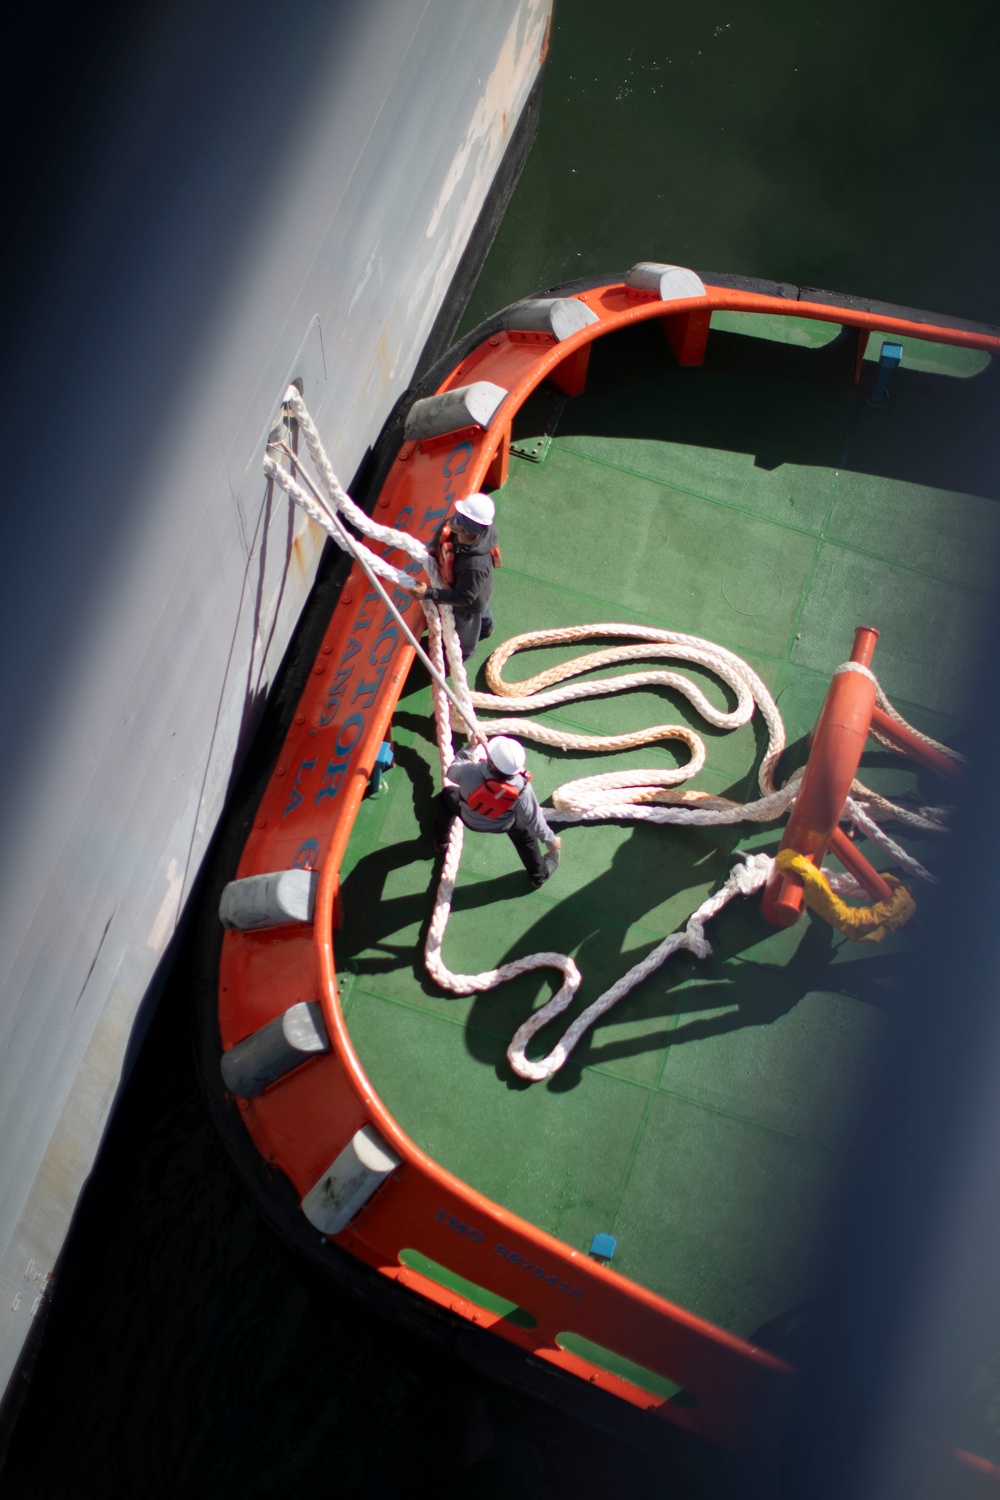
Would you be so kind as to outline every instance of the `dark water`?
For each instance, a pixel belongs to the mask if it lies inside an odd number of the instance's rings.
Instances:
[[[723,1495],[731,1485],[706,1456],[665,1463],[621,1447],[489,1383],[376,1322],[300,1266],[258,1221],[204,1113],[191,1067],[187,994],[190,956],[183,947],[65,1257],[49,1326],[3,1473],[4,1496],[393,1496],[426,1489],[441,1495]],[[554,30],[539,137],[464,321],[468,327],[498,306],[543,286],[646,258],[814,284],[1000,323],[997,89],[1000,38],[992,6],[842,3],[822,10],[777,0],[682,7],[646,0],[615,8],[605,0],[562,0]]]
[[[997,75],[1000,47],[996,8],[973,0],[946,6],[888,0],[841,0],[825,7],[782,0],[733,0],[684,6],[645,0],[617,7],[605,0],[564,0],[557,17],[538,140],[468,312],[470,324],[531,289],[652,259],[839,290],[993,322],[1000,321],[1000,293],[996,273],[1000,218],[996,196],[1000,129]]]

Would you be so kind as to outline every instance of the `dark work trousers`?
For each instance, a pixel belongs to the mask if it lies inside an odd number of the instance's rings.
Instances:
[[[495,624],[488,604],[483,611],[465,611],[455,608],[454,613],[455,624],[460,643],[463,660],[467,660],[474,652],[480,640],[492,634]]]
[[[508,829],[498,831],[506,832],[514,846],[523,865],[533,882],[544,880],[547,872],[543,856],[540,850],[538,840],[526,830],[514,824]],[[446,844],[455,818],[460,815],[460,796],[457,787],[445,787],[440,795],[434,830],[434,842],[437,847],[443,849]],[[481,830],[467,830],[477,835]],[[489,830],[481,831],[489,837]]]

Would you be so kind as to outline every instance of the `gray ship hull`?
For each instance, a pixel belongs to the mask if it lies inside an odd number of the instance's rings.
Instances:
[[[288,381],[298,380],[342,479],[355,473],[397,399],[408,387],[540,70],[551,1],[382,0],[360,7],[243,8],[235,22],[204,21],[193,41],[180,24],[139,31],[126,69],[106,80],[87,169],[47,266],[43,320],[26,319],[12,350],[20,398],[32,412],[6,489],[4,641],[4,851],[0,913],[0,1388],[6,1387],[40,1308],[83,1185],[93,1165],[157,971],[163,964],[238,764],[315,575],[324,535],[263,482],[263,447]]]

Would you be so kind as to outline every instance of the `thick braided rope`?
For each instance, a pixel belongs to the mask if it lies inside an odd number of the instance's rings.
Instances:
[[[425,545],[417,538],[408,533],[377,523],[358,506],[343,488],[333,470],[313,420],[296,386],[289,386],[285,393],[284,404],[298,423],[321,481],[336,510],[343,514],[364,536],[372,540],[386,543],[405,552],[425,564],[431,555]]]
[[[762,853],[741,855],[724,885],[697,908],[682,930],[671,934],[643,960],[631,969],[578,1016],[547,1055],[539,1060],[527,1059],[526,1048],[532,1037],[571,1003],[576,988],[567,993],[567,985],[517,1029],[508,1049],[508,1058],[518,1075],[541,1082],[559,1070],[583,1035],[622,998],[677,952],[685,948],[699,958],[707,958],[713,950],[705,934],[705,925],[737,895],[752,895],[764,887],[774,863],[772,856]],[[838,895],[855,899],[866,894],[847,872],[827,876],[829,887]]]
[[[512,638],[491,655],[486,668],[491,695],[470,692],[451,607],[424,601],[430,661],[444,675],[446,659],[456,696],[474,724],[476,707],[512,713],[643,686],[666,686],[683,694],[709,724],[730,730],[750,721],[756,701],[769,731],[769,743],[758,774],[762,797],[746,805],[677,786],[702,768],[706,756],[702,739],[684,725],[663,725],[621,736],[575,735],[515,717],[488,721],[493,734],[510,732],[561,748],[619,750],[663,739],[680,740],[691,751],[688,763],[676,769],[609,773],[568,783],[555,791],[549,821],[640,820],[701,826],[772,820],[783,816],[795,798],[801,771],[780,790],[774,789],[774,769],[786,741],[781,716],[765,684],[737,654],[693,636],[641,626],[601,624],[526,633]],[[484,992],[528,972],[551,966],[564,976],[558,993],[517,1029],[507,1054],[515,1073],[537,1081],[560,1069],[581,1036],[622,998],[683,947],[703,958],[712,952],[703,928],[736,894],[751,894],[765,883],[773,861],[764,854],[743,857],[721,889],[696,909],[683,930],[672,934],[580,1014],[545,1059],[528,1060],[525,1050],[535,1033],[570,1005],[581,984],[580,970],[569,955],[543,951],[474,975],[455,974],[443,962],[442,949],[464,842],[464,825],[456,818],[449,838],[425,949],[426,970],[441,988],[457,993]],[[407,533],[373,522],[347,495],[332,469],[313,421],[296,387],[289,387],[285,404],[299,423],[317,471],[338,518],[334,519],[269,453],[264,470],[329,534],[340,542],[340,515],[367,538],[422,561],[433,584],[441,583],[435,560],[424,544]],[[716,709],[696,685],[680,674],[656,669],[546,690],[592,669],[649,656],[680,658],[710,670],[733,690],[737,704],[731,712]],[[505,684],[501,669],[514,653],[534,645],[567,643],[604,636],[629,637],[638,643],[596,651],[518,683]],[[438,683],[432,682],[438,749],[444,775],[454,758],[449,702]],[[874,828],[881,843],[927,878],[933,878],[893,842],[855,801],[847,813],[865,833]],[[412,578],[366,548],[371,569],[403,589],[412,590]],[[905,811],[855,783],[869,805],[897,815]],[[848,875],[830,882],[844,894],[856,895],[858,887]],[[882,704],[900,723],[906,723],[885,699]],[[954,752],[921,735],[926,742],[954,757]]]
[[[390,550],[399,549],[423,564],[433,586],[440,586],[442,581],[435,557],[426,545],[408,532],[377,523],[358,506],[344,489],[332,467],[313,419],[298,389],[289,385],[283,403],[298,423],[322,484],[335,510],[347,520],[368,540],[385,544]],[[425,602],[424,611],[432,641],[435,629],[443,640],[456,694],[469,713],[472,723],[476,722],[451,606]],[[330,532],[329,520],[291,476],[271,459],[265,458],[265,468],[310,515]],[[413,578],[367,549],[369,562],[375,572],[412,592]],[[443,761],[447,742],[447,765],[451,763],[450,733],[447,729],[447,698],[436,688],[435,712]],[[437,667],[444,672],[440,648],[437,659],[429,652]]]
[[[290,385],[285,394],[285,405],[299,424],[317,472],[337,517],[331,516],[271,454],[265,454],[264,469],[306,513],[342,546],[338,517],[345,517],[366,540],[383,543],[389,550],[401,550],[422,563],[434,587],[442,583],[434,554],[418,539],[404,531],[375,522],[347,494],[333,470],[312,417],[296,387]],[[431,641],[438,640],[437,659],[430,653],[436,667],[443,672],[442,636],[453,676],[456,695],[475,724],[452,608],[427,602],[423,606]],[[366,547],[365,555],[373,573],[412,593],[414,579]],[[434,702],[439,744],[444,769],[452,760],[446,696],[437,689]]]
[[[337,542],[342,545],[342,532],[337,520],[308,493],[289,472],[276,462],[272,456],[266,455],[263,466],[265,473],[277,482],[284,491],[318,524]],[[367,548],[369,566],[378,576],[408,591],[412,591],[413,583],[412,577],[389,563],[382,557]],[[379,527],[379,531],[386,532],[391,528]]]
[[[922,806],[918,809],[910,809],[893,802],[864,785],[860,780],[854,780],[851,787],[851,793],[857,803],[874,817],[876,812],[887,822],[895,821],[924,832],[945,833],[949,832],[951,814],[953,810],[950,806],[932,807]]]
[[[510,733],[564,748],[615,749],[666,737],[684,741],[692,753],[688,763],[676,769],[609,773],[564,784],[552,794],[553,811],[545,814],[551,823],[624,819],[700,826],[773,821],[787,813],[804,771],[797,772],[782,789],[774,790],[773,769],[784,745],[784,726],[766,685],[732,652],[679,633],[611,624],[531,632],[511,639],[491,654],[485,671],[492,694],[471,693],[476,709],[528,710],[653,683],[679,690],[711,722],[730,729],[748,721],[757,698],[769,730],[769,744],[759,773],[763,796],[746,805],[677,786],[700,770],[705,758],[703,741],[685,726],[661,726],[629,736],[578,736],[514,717],[488,720],[490,733]],[[546,1056],[534,1061],[525,1054],[532,1037],[572,1003],[580,981],[571,982],[567,955],[539,955],[464,980],[478,992],[548,962],[561,969],[565,980],[557,994],[522,1024],[508,1047],[507,1056],[516,1074],[538,1082],[552,1076],[563,1064],[578,1041],[613,1006],[683,947],[703,958],[711,951],[704,932],[705,924],[737,894],[749,894],[763,887],[773,862],[768,855],[756,855],[736,867],[722,888],[698,908],[681,932],[676,931],[585,1009]],[[736,707],[728,714],[715,708],[694,684],[675,673],[659,671],[626,674],[553,690],[553,685],[591,669],[650,655],[681,657],[713,670],[736,694]],[[593,652],[514,684],[503,681],[503,666],[517,650],[539,645],[566,644],[598,635],[642,635],[643,643]],[[445,970],[439,953],[448,915],[439,923],[436,909],[428,968],[438,983],[449,989],[461,979]],[[898,847],[856,803],[849,803],[845,814],[877,829],[878,839],[913,872],[930,879],[925,869]],[[887,813],[924,826],[929,822],[854,784]],[[847,874],[832,877],[831,887],[847,897],[864,893]],[[445,896],[448,908],[458,866],[456,857]]]
[[[579,735],[515,717],[491,720],[483,726],[492,734],[511,733],[562,748],[621,749],[668,737],[688,745],[690,760],[678,768],[608,773],[565,784],[552,793],[556,811],[545,813],[550,822],[617,818],[711,825],[773,820],[784,814],[794,797],[799,777],[778,792],[773,789],[773,768],[785,744],[783,721],[765,684],[737,655],[699,638],[644,626],[597,624],[526,633],[507,642],[490,656],[486,671],[493,694],[470,693],[476,709],[521,710],[652,684],[678,689],[711,724],[730,730],[748,722],[758,701],[769,730],[769,743],[759,777],[766,796],[749,805],[675,787],[702,768],[706,755],[702,739],[685,725],[665,725],[623,736]],[[538,1082],[558,1071],[580,1038],[602,1015],[683,947],[703,957],[710,952],[703,925],[735,895],[761,888],[773,861],[760,854],[738,865],[724,886],[696,911],[683,930],[670,936],[583,1011],[545,1059],[531,1060],[525,1050],[535,1033],[571,1004],[582,982],[576,964],[567,954],[537,953],[478,975],[456,975],[445,967],[441,951],[461,854],[463,832],[457,819],[447,849],[425,951],[427,971],[440,987],[459,993],[479,993],[539,967],[555,967],[564,977],[558,993],[518,1029],[508,1048],[507,1056],[516,1074]],[[652,655],[676,658],[710,669],[730,687],[737,701],[733,711],[719,710],[686,676],[660,670],[622,675],[548,691],[552,685],[594,668]],[[502,667],[517,650],[539,645],[572,643],[597,636],[639,636],[641,643],[593,652],[516,684],[504,683]],[[652,800],[671,796],[679,799],[671,805],[650,806]]]
[[[845,802],[844,815],[850,819],[855,827],[887,851],[910,875],[931,883],[937,883],[936,877],[887,834],[881,826],[850,796]]]
[[[425,600],[424,610],[428,626],[428,654],[436,669],[443,675],[446,671],[445,657],[452,676],[453,690],[467,713],[476,721],[470,699],[467,676],[451,608]],[[455,758],[452,737],[452,725],[449,712],[451,706],[445,694],[438,684],[432,680],[432,700],[442,777],[446,774]],[[459,727],[463,733],[467,733],[467,725],[461,721]]]
[[[786,743],[783,721],[766,684],[737,653],[695,636],[637,624],[599,623],[528,632],[511,638],[491,654],[485,671],[492,694],[472,694],[475,708],[506,712],[543,707],[646,685],[668,686],[682,693],[712,727],[730,730],[749,722],[757,703],[768,730],[769,742],[759,772],[760,789],[766,797],[774,792],[774,769]],[[550,692],[551,685],[603,666],[650,655],[679,659],[711,671],[733,691],[737,703],[731,712],[716,708],[696,684],[679,674],[660,670],[603,678]],[[526,720],[518,731],[522,736],[561,747],[612,751],[629,748],[656,739],[675,738],[686,742],[699,764],[686,772],[689,779],[704,763],[704,744],[685,726],[659,726],[627,736],[569,736],[563,741],[560,733]],[[618,646],[590,653],[515,683],[506,683],[502,676],[504,664],[519,651],[542,645],[570,644],[601,637],[625,638],[641,644]],[[494,733],[510,732],[491,720],[487,727]]]
[[[916,739],[956,764],[967,764],[967,758],[951,747],[918,730],[906,720],[890,701],[870,668],[860,663],[849,661],[837,667],[834,675],[851,672],[865,676],[873,683],[877,706],[898,725]],[[856,781],[852,789],[863,791],[868,802],[891,817],[927,831],[945,831],[944,817],[951,809],[922,809],[923,817],[900,808]],[[873,725],[869,725],[869,734],[879,745],[905,758],[906,753],[896,742]]]
[[[962,765],[967,764],[967,758],[958,751],[917,729],[904,718],[892,704],[876,679],[875,683],[877,704],[891,719],[920,741],[955,763]],[[903,754],[900,748],[873,727],[870,731],[873,738],[880,744],[898,754]]]
[[[459,818],[453,824],[445,854],[434,911],[425,947],[425,961],[428,973],[443,988],[464,994],[485,992],[525,973],[541,968],[553,967],[563,973],[563,984],[550,1004],[559,1003],[558,1008],[563,1009],[571,1002],[581,983],[581,975],[573,959],[567,955],[554,952],[538,952],[477,974],[456,974],[447,968],[440,956],[464,842],[464,826]]]
[[[568,784],[554,794],[564,806],[546,816],[549,821],[559,823],[623,820],[702,827],[727,826],[745,822],[767,823],[783,817],[790,807],[797,789],[797,783],[783,788],[767,797],[745,804],[710,798],[693,805],[687,801],[670,805],[652,805],[622,798],[614,801],[594,800],[593,782],[604,778],[587,778],[582,781]],[[581,802],[575,805],[568,800],[569,788],[583,788]]]
[[[422,563],[434,587],[442,582],[434,555],[419,539],[402,530],[375,522],[348,495],[334,472],[313,419],[297,387],[288,386],[283,403],[298,424],[334,513],[327,510],[278,462],[271,451],[265,454],[263,469],[318,524],[342,546],[341,516],[369,541],[383,543],[389,551],[399,549]],[[476,721],[451,607],[427,602],[423,605],[431,645],[430,658],[443,675],[445,654],[452,674],[455,693],[474,725]],[[447,768],[453,758],[447,696],[435,685],[435,716],[443,768]],[[384,558],[365,546],[365,558],[374,573],[411,593],[415,585],[412,576],[388,563]]]
[[[508,1048],[507,1055],[515,1072],[534,1081],[545,1080],[561,1068],[580,1038],[623,997],[681,949],[687,949],[700,958],[707,958],[713,950],[705,935],[705,924],[735,896],[752,894],[764,886],[774,860],[766,854],[753,854],[737,864],[722,888],[707,899],[692,915],[683,929],[670,935],[579,1015],[545,1057],[534,1061],[526,1056],[526,1047],[536,1033],[570,1004],[575,990],[567,993],[567,985],[519,1027]]]

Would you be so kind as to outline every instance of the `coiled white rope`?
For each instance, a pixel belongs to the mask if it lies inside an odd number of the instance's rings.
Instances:
[[[677,768],[605,773],[568,782],[556,789],[545,815],[550,823],[622,820],[703,826],[775,821],[789,811],[803,773],[799,770],[780,790],[774,786],[774,770],[786,743],[783,721],[768,687],[744,660],[728,649],[694,636],[645,626],[605,623],[530,632],[511,638],[491,654],[485,670],[491,693],[470,691],[451,607],[423,601],[429,643],[426,657],[393,601],[380,588],[383,598],[431,671],[436,734],[443,776],[454,761],[449,698],[466,732],[477,736],[510,733],[558,748],[614,752],[661,740],[686,745],[690,759]],[[525,1050],[537,1032],[572,1003],[583,977],[571,956],[544,950],[476,974],[455,974],[441,956],[464,842],[464,824],[456,818],[449,836],[425,948],[427,974],[442,988],[458,994],[482,993],[539,968],[553,968],[563,975],[559,991],[519,1027],[506,1052],[517,1075],[538,1082],[554,1075],[592,1024],[682,948],[702,958],[712,953],[704,927],[734,896],[753,894],[764,886],[774,861],[766,854],[741,855],[725,883],[694,912],[683,929],[670,935],[579,1014],[545,1058],[529,1060]],[[668,724],[617,736],[574,734],[515,715],[597,695],[651,686],[666,687],[682,694],[711,726],[732,730],[749,722],[757,706],[768,729],[768,745],[759,770],[760,797],[744,804],[683,787],[705,764],[705,743],[688,725]],[[313,421],[296,387],[289,388],[284,402],[303,434],[331,506],[323,505],[277,461],[281,454],[298,463],[289,447],[276,444],[264,459],[265,472],[315,521],[358,558],[366,570],[411,593],[414,581],[345,531],[341,517],[369,540],[403,551],[424,566],[434,585],[441,583],[435,560],[424,544],[407,533],[372,521],[345,493],[330,464]],[[929,831],[943,831],[948,809],[923,807],[917,812],[896,805],[855,781],[844,816],[890,851],[910,873],[931,881],[930,873],[885,834],[874,813]],[[719,710],[692,680],[662,667],[555,687],[593,669],[651,657],[679,660],[712,672],[736,696],[733,710]],[[611,637],[634,642],[603,648],[514,684],[503,681],[503,666],[520,649]],[[833,890],[856,897],[861,889],[850,875],[829,876]],[[876,681],[879,705],[899,723],[910,728],[886,698]],[[922,734],[918,737],[957,761],[961,756]],[[480,724],[476,709],[507,715]],[[453,681],[450,690],[444,680],[446,660]]]

